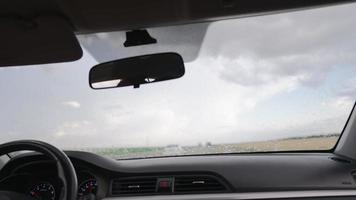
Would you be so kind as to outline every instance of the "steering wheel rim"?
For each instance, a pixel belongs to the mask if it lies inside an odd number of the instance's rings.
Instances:
[[[59,200],[75,200],[77,197],[77,191],[78,183],[76,173],[74,168],[70,160],[66,154],[62,151],[52,145],[41,141],[31,140],[21,140],[5,143],[0,145],[0,155],[4,155],[12,152],[19,151],[34,151],[39,152],[47,156],[56,163],[59,178],[61,179],[63,186],[61,191]],[[6,192],[2,194],[7,196],[10,200],[18,198],[18,194],[11,192]],[[13,196],[13,198],[10,197]]]

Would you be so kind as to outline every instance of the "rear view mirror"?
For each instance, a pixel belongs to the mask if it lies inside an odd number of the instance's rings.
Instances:
[[[140,85],[179,78],[183,76],[185,72],[184,63],[182,57],[176,53],[159,53],[161,54],[156,54],[140,56],[122,59],[100,64],[93,67],[90,71],[89,80],[91,88],[96,89],[114,88],[119,87],[132,86],[138,89]]]

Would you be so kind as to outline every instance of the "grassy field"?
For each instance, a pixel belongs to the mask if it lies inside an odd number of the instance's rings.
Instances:
[[[134,158],[153,157],[177,155],[211,154],[226,153],[260,152],[279,151],[315,150],[327,150],[333,148],[338,139],[338,135],[333,135],[292,138],[258,142],[239,143],[231,144],[220,144],[189,146],[179,146],[175,145],[166,147],[151,147],[129,148],[107,148],[85,149],[84,150],[93,152],[102,155],[119,159]]]

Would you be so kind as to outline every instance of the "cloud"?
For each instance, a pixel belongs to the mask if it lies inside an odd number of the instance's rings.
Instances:
[[[77,121],[65,122],[58,127],[57,130],[54,135],[57,137],[61,137],[70,135],[74,135],[73,134],[78,136],[81,135],[86,135],[89,133],[82,130],[90,125],[90,122],[85,120],[81,120],[83,121]]]
[[[325,80],[327,76],[333,68],[343,65],[356,65],[356,59],[354,55],[356,47],[352,42],[355,37],[353,27],[356,19],[356,15],[350,13],[354,13],[355,5],[343,6],[283,14],[243,19],[239,20],[223,21],[211,25],[210,30],[206,36],[205,40],[209,41],[204,44],[201,55],[204,56],[221,60],[225,63],[225,67],[220,72],[221,78],[234,83],[246,86],[258,85],[276,81],[287,78],[298,79],[298,84],[309,87],[316,87],[321,85]],[[329,20],[320,20],[326,16],[334,16]]]
[[[80,108],[81,106],[81,104],[79,102],[75,101],[64,101],[66,102],[62,102],[62,106],[63,105],[74,108]]]
[[[344,98],[355,99],[356,95],[356,77],[352,78],[346,81],[345,85],[344,83],[342,89],[338,93],[339,96]]]
[[[330,108],[330,107],[335,109],[342,110],[350,110],[350,108],[352,108],[355,103],[356,95],[356,77],[352,77],[352,78],[347,79],[340,83],[339,87],[335,87],[333,91],[333,93],[334,97],[325,102],[322,103],[322,105],[327,107]]]

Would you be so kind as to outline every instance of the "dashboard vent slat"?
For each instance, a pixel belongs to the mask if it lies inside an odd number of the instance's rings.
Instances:
[[[132,195],[139,194],[137,195],[144,194],[152,194],[156,192],[156,188],[157,178],[153,177],[146,178],[144,177],[140,177],[138,178],[127,178],[117,179],[113,180],[111,190],[112,195]]]
[[[175,193],[187,193],[206,192],[225,192],[227,191],[227,187],[214,177],[210,176],[177,176],[179,177],[175,177],[175,188],[174,186]]]
[[[111,195],[116,196],[128,196],[151,195],[156,195],[179,194],[192,194],[215,193],[231,192],[229,187],[226,182],[216,176],[204,174],[188,174],[184,175],[142,176],[129,177],[113,179],[111,185]],[[169,188],[162,188],[168,186],[160,186],[163,185],[167,185],[167,180],[168,182]]]

